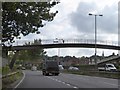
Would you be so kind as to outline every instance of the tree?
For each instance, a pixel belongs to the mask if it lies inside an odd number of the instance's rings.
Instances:
[[[35,60],[40,59],[44,57],[46,53],[43,49],[39,48],[37,49],[31,50],[27,50],[27,55],[28,53],[29,60]],[[33,43],[30,44],[32,45],[41,44],[41,39],[35,39]],[[27,44],[26,43],[26,45],[27,45]],[[34,53],[34,54],[33,55],[33,53]]]
[[[43,27],[45,24],[42,22],[48,21],[48,22],[52,21],[58,12],[59,11],[53,12],[55,13],[51,12],[50,13],[50,9],[54,6],[60,2],[53,1],[51,0],[48,1],[50,2],[2,2],[2,40],[3,46],[5,46],[5,42],[8,42],[10,44],[14,42],[14,38],[16,37],[20,37],[21,33],[24,37],[25,36],[31,33],[38,33],[38,29],[39,27]],[[10,67],[12,70],[12,68],[14,64],[16,56],[17,58],[18,52],[17,50],[15,56],[14,55],[12,61],[11,59]],[[4,50],[3,52],[3,56],[7,56],[8,54],[8,50]]]
[[[39,27],[43,27],[45,24],[44,25],[43,21],[47,21],[49,22],[53,20],[55,16],[58,12],[57,10],[55,13],[50,12],[50,9],[54,6],[60,2],[51,1],[49,2],[3,2],[2,5],[2,31],[3,29],[2,34],[2,42],[6,42],[7,41],[11,43],[15,42],[14,41],[14,37],[17,37],[21,35],[22,34],[24,36],[28,35],[30,33],[38,33],[38,29]]]
[[[13,67],[15,62],[15,59],[17,60],[22,61],[32,61],[30,62],[35,61],[42,60],[44,56],[45,57],[46,57],[46,53],[43,49],[39,48],[32,50],[22,50],[18,52],[20,53],[16,52],[15,51],[14,55],[13,52],[9,54],[9,56],[11,60],[10,64],[9,65],[11,70]],[[35,39],[33,43],[27,42],[29,43],[25,43],[25,45],[32,45],[41,44],[41,39]],[[15,58],[14,60],[13,57],[14,58]],[[15,54],[16,53],[16,56]],[[12,57],[12,58],[11,58],[11,57]]]
[[[45,55],[46,53],[43,49],[39,48],[38,49],[30,50],[25,50],[19,51],[19,55],[17,57],[18,60],[31,61],[41,60]],[[41,44],[41,39],[35,39],[33,43],[27,42],[29,43],[24,44],[26,45],[30,45]]]

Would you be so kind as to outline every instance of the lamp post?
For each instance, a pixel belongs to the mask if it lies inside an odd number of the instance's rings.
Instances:
[[[101,14],[93,14],[89,13],[90,16],[94,16],[95,18],[95,65],[97,65],[97,57],[96,59],[97,51],[97,47],[96,49],[97,45],[96,42],[97,44],[97,18],[95,17],[100,16],[104,16]]]

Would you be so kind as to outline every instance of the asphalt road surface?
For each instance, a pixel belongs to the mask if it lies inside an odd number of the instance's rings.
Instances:
[[[118,80],[116,79],[103,78],[99,77],[95,77],[80,75],[68,74],[64,74],[62,73],[58,76],[43,76],[41,71],[36,71],[24,70],[26,71],[22,71],[25,73],[25,77],[21,83],[16,87],[19,88],[118,88]]]

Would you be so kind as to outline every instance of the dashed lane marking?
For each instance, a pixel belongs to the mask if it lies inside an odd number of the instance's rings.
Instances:
[[[72,87],[75,88],[79,88],[77,87]]]
[[[60,83],[62,83],[66,85],[77,89],[78,87],[75,86],[70,84],[57,79],[52,78],[47,76],[47,78],[51,79]]]

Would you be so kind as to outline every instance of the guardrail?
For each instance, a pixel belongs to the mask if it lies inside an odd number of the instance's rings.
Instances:
[[[5,75],[1,75],[3,76],[1,77],[0,78],[4,78],[9,77],[18,73],[18,72],[19,71],[15,72]]]

